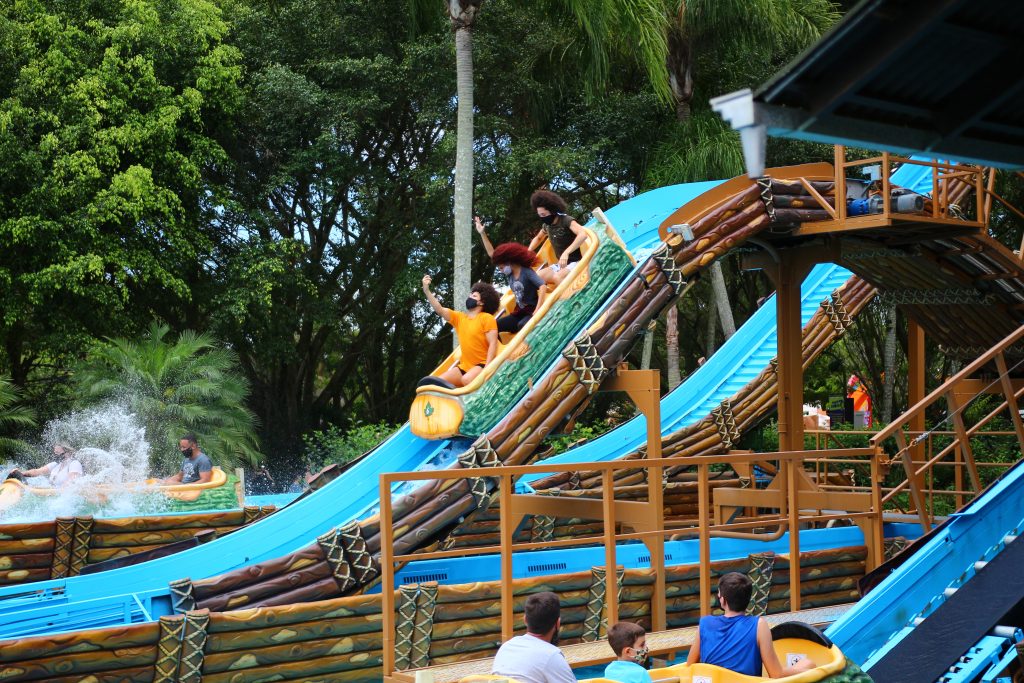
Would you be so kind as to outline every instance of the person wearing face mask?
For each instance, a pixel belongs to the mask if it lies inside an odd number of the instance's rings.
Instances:
[[[182,436],[179,442],[179,449],[182,455],[182,464],[178,473],[161,481],[165,484],[174,484],[205,483],[210,481],[212,477],[212,463],[209,457],[199,449],[196,435],[189,433]]]
[[[422,288],[433,310],[455,329],[461,351],[460,361],[438,377],[456,387],[464,386],[473,380],[496,355],[498,342],[498,328],[494,316],[500,305],[500,297],[492,285],[482,282],[474,284],[466,301],[466,312],[462,313],[442,306],[430,289],[432,279],[430,275],[425,275],[422,280]]]
[[[535,312],[543,303],[546,292],[546,283],[531,267],[536,260],[536,254],[519,243],[503,243],[493,250],[492,261],[508,279],[509,285],[516,301],[516,307],[511,314],[500,317],[497,322],[499,332],[515,333],[522,329]]]
[[[529,595],[524,608],[524,615],[527,634],[514,637],[502,644],[492,661],[492,674],[509,678],[522,683],[576,683],[576,679],[564,655],[558,647],[560,624],[560,603],[558,595],[550,591]]]
[[[53,453],[56,459],[38,468],[21,471],[16,469],[12,470],[8,473],[9,477],[21,480],[25,477],[42,476],[48,476],[51,488],[63,488],[84,474],[81,462],[77,459],[75,450],[64,443],[58,442],[53,446]]]
[[[582,257],[581,248],[587,237],[583,227],[572,217],[567,214],[568,209],[564,200],[553,192],[546,190],[537,190],[531,196],[531,206],[544,226],[530,242],[529,249],[536,250],[543,242],[545,238],[549,240],[554,251],[558,258],[558,262],[541,270],[539,274],[547,282],[555,284],[561,281],[572,268]]]
[[[608,664],[604,673],[604,678],[625,683],[651,683],[652,679],[645,667],[649,661],[645,630],[640,625],[630,622],[618,622],[609,628],[607,634],[609,645],[618,658]]]
[[[719,582],[718,599],[725,615],[701,616],[697,632],[687,658],[687,663],[692,664],[700,662],[715,665],[750,676],[762,676],[762,666],[771,679],[790,676],[815,668],[814,662],[806,658],[784,667],[779,660],[773,645],[770,627],[766,620],[758,616],[744,614],[752,595],[752,583],[748,575],[737,572],[730,572],[723,575]]]

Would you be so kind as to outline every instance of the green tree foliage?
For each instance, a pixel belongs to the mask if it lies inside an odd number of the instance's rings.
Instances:
[[[123,400],[143,423],[151,449],[151,466],[167,475],[176,472],[179,462],[178,441],[183,433],[196,433],[202,449],[227,470],[237,465],[255,465],[260,458],[255,415],[244,406],[250,390],[247,380],[238,370],[236,354],[216,344],[211,337],[185,330],[173,342],[168,339],[169,327],[153,323],[145,337],[138,341],[116,338],[96,346],[75,373],[76,383],[84,400]]]
[[[0,4],[0,254],[0,361],[23,387],[33,369],[67,361],[61,354],[76,353],[97,337],[142,327],[154,311],[166,313],[191,295],[189,279],[207,244],[195,226],[200,203],[206,192],[203,173],[223,155],[208,133],[234,106],[239,75],[238,51],[222,42],[228,28],[215,5],[205,0],[19,0]]]
[[[330,464],[345,464],[358,458],[371,450],[386,439],[398,429],[399,425],[383,422],[352,425],[349,429],[343,430],[333,426],[304,435],[303,440],[305,447],[305,465],[312,474]]]
[[[20,404],[20,392],[16,386],[12,384],[10,377],[6,375],[0,375],[0,453],[9,453],[24,449],[26,445],[20,440],[11,436],[35,426],[34,412],[30,407]]]

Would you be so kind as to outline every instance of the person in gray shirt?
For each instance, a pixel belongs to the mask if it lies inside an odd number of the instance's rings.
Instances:
[[[161,481],[166,484],[180,483],[184,484],[209,482],[212,476],[212,463],[209,457],[201,451],[198,445],[196,435],[189,433],[181,437],[179,441],[179,448],[183,457],[181,467],[178,473]]]

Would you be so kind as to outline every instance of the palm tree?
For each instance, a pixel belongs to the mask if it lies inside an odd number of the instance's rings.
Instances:
[[[17,430],[30,428],[35,426],[34,413],[31,408],[19,405],[20,392],[17,386],[13,384],[9,375],[0,375],[0,432],[7,433]],[[0,435],[0,452],[10,452],[26,449],[27,445],[18,439]]]
[[[198,436],[201,446],[225,469],[243,464],[256,465],[260,459],[255,416],[244,404],[249,392],[248,380],[237,370],[238,360],[233,352],[219,345],[209,336],[185,330],[173,342],[167,339],[169,326],[153,323],[144,338],[137,342],[121,338],[111,339],[96,346],[76,371],[74,380],[82,396],[92,400],[124,400],[143,423],[151,449],[151,467],[160,471],[175,471],[178,465],[177,441],[183,433],[192,432]]]
[[[741,4],[717,0],[665,0],[669,18],[666,38],[668,79],[676,105],[677,120],[681,123],[679,145],[659,184],[737,175],[743,170],[742,155],[734,133],[715,115],[705,108],[694,115],[692,105],[695,89],[695,56],[699,54],[721,56],[722,63],[737,55],[745,62],[760,57],[770,64],[777,55],[788,55],[818,39],[840,16],[832,0],[747,0]],[[717,260],[711,267],[711,285],[713,300],[725,339],[735,333],[735,323],[721,265]],[[714,337],[713,327],[709,334],[709,353]],[[666,337],[676,335],[676,329],[669,329]]]
[[[665,68],[667,49],[665,42],[666,16],[662,0],[531,0],[539,15],[549,19],[568,35],[562,37],[562,58],[582,60],[588,94],[597,96],[609,75],[611,56],[629,51],[633,60],[646,70],[658,94],[668,101],[670,94]],[[473,202],[473,88],[472,30],[483,5],[483,0],[444,0],[454,35],[456,51],[457,131],[453,210],[454,244],[453,300],[457,305],[469,295],[471,277],[472,210]],[[409,0],[413,17],[420,23],[437,7],[437,0]]]

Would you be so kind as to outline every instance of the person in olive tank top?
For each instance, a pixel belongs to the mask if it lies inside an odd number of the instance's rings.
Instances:
[[[546,190],[536,190],[531,197],[531,206],[543,224],[542,228],[531,241],[528,248],[534,251],[547,239],[551,244],[559,262],[544,268],[538,273],[546,282],[553,284],[559,283],[582,257],[581,248],[587,238],[586,233],[581,225],[572,217],[567,214],[568,209],[564,200],[553,192]]]

